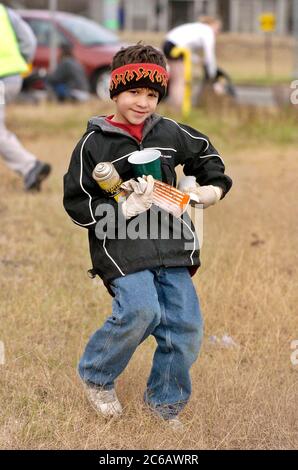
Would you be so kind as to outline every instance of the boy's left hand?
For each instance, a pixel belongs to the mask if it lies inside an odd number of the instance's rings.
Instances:
[[[202,204],[204,209],[208,207],[217,203],[220,199],[222,195],[222,189],[216,186],[210,185],[206,185],[208,186],[197,186],[194,188],[190,188],[190,191],[199,197],[199,203]]]
[[[202,204],[204,209],[216,203],[221,199],[223,192],[222,188],[213,185],[199,186],[196,182],[195,176],[183,176],[180,180],[178,185],[178,189],[191,195],[191,201]]]

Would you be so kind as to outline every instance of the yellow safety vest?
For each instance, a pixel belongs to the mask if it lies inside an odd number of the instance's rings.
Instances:
[[[0,77],[8,76],[10,75],[21,74],[27,70],[27,66],[26,62],[22,56],[20,52],[16,36],[8,15],[6,8],[0,4]]]

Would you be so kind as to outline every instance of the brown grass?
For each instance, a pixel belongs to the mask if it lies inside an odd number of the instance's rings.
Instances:
[[[72,224],[62,207],[62,176],[66,171],[71,151],[84,129],[87,117],[109,111],[95,102],[89,106],[15,106],[9,111],[9,121],[29,149],[53,164],[54,170],[42,193],[35,195],[23,193],[21,180],[1,164],[0,211],[1,220],[0,273],[1,279],[0,306],[0,338],[5,344],[6,364],[0,367],[0,449],[240,449],[297,448],[298,440],[297,418],[298,370],[290,362],[290,342],[298,337],[297,305],[298,301],[297,278],[297,176],[298,166],[296,133],[290,139],[278,134],[283,126],[285,133],[293,125],[292,121],[282,123],[274,113],[256,115],[232,110],[225,118],[196,111],[189,121],[209,135],[223,153],[228,171],[234,180],[234,187],[228,197],[216,207],[205,212],[202,266],[194,281],[200,297],[205,321],[205,338],[200,357],[192,369],[193,395],[182,416],[186,429],[182,435],[174,434],[142,407],[142,395],[156,343],[151,338],[139,348],[128,367],[118,381],[117,389],[125,410],[122,420],[106,422],[94,413],[88,404],[76,375],[76,365],[88,338],[110,312],[111,299],[100,282],[88,279],[86,272],[90,266],[86,231]],[[233,349],[225,349],[211,345],[207,339],[212,335],[219,335],[230,334],[240,347]],[[257,130],[263,124],[261,135]],[[269,126],[277,131],[272,133]]]

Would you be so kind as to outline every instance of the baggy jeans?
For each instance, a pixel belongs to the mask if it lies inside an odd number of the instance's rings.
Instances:
[[[151,334],[156,338],[157,346],[153,360],[152,368],[144,395],[144,400],[152,410],[166,420],[177,415],[184,407],[188,401],[191,394],[191,387],[190,368],[197,358],[200,348],[203,332],[203,322],[198,298],[188,270],[185,266],[176,268],[160,268],[141,271],[112,280],[111,287],[115,294],[112,307],[112,315],[108,317],[103,326],[92,335],[81,358],[78,369],[80,377],[88,384],[108,390],[113,388],[115,379],[122,373],[139,344]]]

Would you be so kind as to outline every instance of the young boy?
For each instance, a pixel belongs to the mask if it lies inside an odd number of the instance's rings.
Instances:
[[[105,235],[100,237],[96,228],[103,215],[102,207],[114,209],[115,217],[109,219],[118,228],[127,226],[139,217],[142,225],[149,222],[158,209],[152,202],[153,180],[149,175],[143,184],[132,180],[134,176],[128,158],[132,152],[145,148],[158,149],[161,153],[163,182],[176,186],[175,166],[182,164],[185,175],[193,175],[201,186],[195,185],[188,190],[197,193],[204,207],[214,204],[227,193],[232,184],[231,179],[224,174],[224,163],[206,136],[191,128],[155,114],[157,104],[165,94],[168,80],[165,58],[162,53],[152,47],[138,44],[120,50],[113,58],[110,88],[110,95],[115,104],[115,115],[91,118],[86,132],[74,150],[68,171],[64,178],[64,207],[75,223],[88,229],[90,249],[94,273],[101,277],[113,297],[112,314],[90,339],[79,364],[79,373],[93,407],[105,416],[118,416],[123,410],[115,392],[115,381],[127,365],[138,345],[152,334],[158,342],[144,397],[145,404],[162,418],[173,424],[180,424],[177,416],[189,400],[191,389],[190,368],[198,356],[202,337],[202,320],[198,298],[190,276],[200,266],[198,242],[193,226],[187,212],[178,220],[163,210],[159,211],[158,226],[168,226],[169,235],[166,239],[160,235],[154,237],[150,236],[150,222],[147,229],[147,236],[138,238]],[[123,180],[131,190],[126,200],[118,203],[112,198],[107,197],[92,177],[93,168],[100,162],[112,162]],[[185,229],[179,238],[175,230],[178,222]]]

